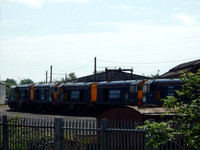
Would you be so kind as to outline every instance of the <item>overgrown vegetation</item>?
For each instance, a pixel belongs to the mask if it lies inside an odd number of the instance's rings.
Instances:
[[[17,81],[13,79],[8,78],[4,81],[2,82],[6,83],[6,95],[10,95],[10,87],[14,85],[17,85]]]
[[[196,73],[185,73],[180,76],[180,78],[184,83],[181,90],[176,92],[178,96],[176,97],[170,96],[163,100],[163,106],[169,110],[174,112],[175,116],[170,121],[166,122],[157,123],[157,122],[150,123],[149,121],[146,121],[144,126],[140,127],[140,128],[148,130],[148,134],[149,140],[147,144],[152,146],[157,149],[158,149],[160,145],[167,143],[169,141],[174,141],[175,137],[175,135],[183,135],[184,137],[185,147],[182,147],[179,145],[182,149],[190,148],[195,149],[199,149],[200,145],[200,70]],[[175,130],[174,128],[170,128],[169,124],[175,123],[179,123],[177,122],[181,122],[181,124],[179,128]],[[183,100],[185,101],[180,101]]]

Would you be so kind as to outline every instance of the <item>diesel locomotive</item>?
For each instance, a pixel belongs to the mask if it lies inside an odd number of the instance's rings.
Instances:
[[[119,106],[124,105],[137,105],[141,106],[146,104],[157,105],[162,105],[161,99],[166,98],[166,96],[175,96],[175,90],[180,90],[183,84],[181,80],[177,79],[158,79],[154,80],[137,80],[117,81],[107,82],[107,81],[96,83],[97,82],[83,83],[65,83],[57,84],[51,83],[41,84],[19,85],[10,87],[10,97],[8,103],[10,109],[27,111],[40,112],[40,111],[47,112],[53,112],[69,113],[73,112],[81,114],[86,114],[91,115],[100,113],[111,107]]]

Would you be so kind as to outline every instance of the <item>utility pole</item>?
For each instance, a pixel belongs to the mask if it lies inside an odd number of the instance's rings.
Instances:
[[[46,84],[48,81],[48,71],[46,71]]]
[[[94,80],[96,83],[96,75],[97,71],[96,70],[96,56],[94,59]]]
[[[65,82],[67,82],[67,73],[65,73]]]
[[[50,67],[50,83],[52,83],[52,64]]]

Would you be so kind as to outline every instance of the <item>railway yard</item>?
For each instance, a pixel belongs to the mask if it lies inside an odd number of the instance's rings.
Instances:
[[[0,116],[6,115],[8,116],[12,116],[10,117],[15,116],[25,117],[38,118],[47,118],[51,119],[56,118],[63,118],[65,120],[72,119],[77,120],[75,119],[82,120],[88,120],[86,119],[92,120],[96,120],[96,118],[92,117],[87,117],[83,116],[85,117],[77,116],[70,116],[66,115],[52,114],[39,113],[35,113],[23,112],[15,111],[9,110],[11,109],[7,106],[9,105],[0,105]]]

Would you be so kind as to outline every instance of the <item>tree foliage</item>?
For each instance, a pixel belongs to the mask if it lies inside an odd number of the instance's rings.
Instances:
[[[17,85],[17,81],[13,79],[8,78],[3,82],[10,86]]]
[[[154,74],[148,75],[149,78],[153,79],[157,79],[159,77],[159,73]],[[144,74],[143,76],[145,76]]]
[[[21,84],[33,84],[34,82],[34,81],[28,78],[25,79],[25,78],[21,80]]]
[[[8,78],[4,81],[2,82],[6,83],[6,95],[10,95],[10,86],[17,85],[17,81],[13,79]]]
[[[196,73],[190,73],[192,72],[181,74],[180,78],[184,83],[181,90],[176,92],[178,96],[176,97],[170,96],[163,100],[163,107],[167,108],[168,110],[172,111],[176,114],[175,115],[171,121],[167,122],[157,123],[155,122],[151,124],[150,122],[146,121],[144,126],[143,126],[139,128],[147,129],[149,132],[148,136],[152,136],[147,145],[151,145],[158,149],[158,146],[174,139],[174,135],[179,134],[180,134],[184,135],[184,139],[187,147],[195,149],[199,149],[200,145],[200,70]],[[172,122],[176,123],[181,121],[181,125],[179,129],[177,130],[168,127],[167,124],[169,124]],[[180,101],[180,100],[184,100],[185,101]]]
[[[174,135],[175,133],[173,128],[168,128],[168,123],[164,122],[159,123],[155,122],[144,121],[145,125],[141,127],[138,128],[143,129],[144,129],[148,130],[147,139],[149,139],[147,143],[147,146],[152,146],[157,149],[159,148],[159,145],[163,144],[169,141],[173,141],[174,139]]]
[[[67,81],[73,81],[77,79],[77,78],[74,72],[71,73],[70,72],[67,78]]]

